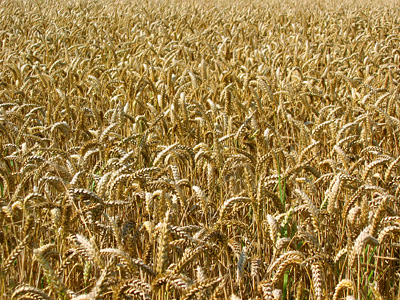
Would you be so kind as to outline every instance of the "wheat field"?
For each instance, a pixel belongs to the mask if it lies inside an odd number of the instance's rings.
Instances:
[[[20,300],[159,299],[270,299],[400,299],[400,84],[400,9],[395,1],[260,1],[106,0],[2,0],[0,4],[0,241],[0,298]]]

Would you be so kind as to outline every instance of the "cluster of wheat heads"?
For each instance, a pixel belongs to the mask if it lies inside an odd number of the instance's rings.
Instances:
[[[300,3],[240,4],[227,3],[214,6],[193,2],[146,3],[106,1],[10,1],[1,1],[0,103],[0,294],[9,299],[340,299],[348,297],[363,299],[395,299],[399,294],[400,172],[400,96],[399,89],[400,9],[387,5],[304,5]]]

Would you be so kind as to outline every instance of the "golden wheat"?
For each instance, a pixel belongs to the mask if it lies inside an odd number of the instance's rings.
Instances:
[[[399,297],[398,264],[399,248],[400,140],[400,71],[399,9],[392,0],[350,1],[223,1],[183,0],[113,1],[7,0],[0,3],[0,188],[0,295],[12,299],[323,299],[331,298],[394,299]]]

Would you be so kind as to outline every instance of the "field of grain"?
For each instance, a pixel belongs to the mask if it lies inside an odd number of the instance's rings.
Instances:
[[[390,2],[273,1],[240,1],[76,0],[3,0],[0,4],[0,288],[2,299],[146,299],[317,299],[397,299],[400,295],[400,84],[400,9]]]

